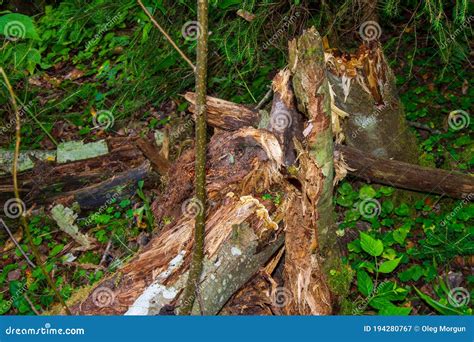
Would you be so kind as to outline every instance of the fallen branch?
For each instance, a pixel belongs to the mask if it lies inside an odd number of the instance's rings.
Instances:
[[[335,152],[343,154],[348,167],[347,171],[351,175],[369,181],[388,185],[403,189],[441,195],[447,195],[454,198],[463,198],[474,191],[474,177],[459,172],[433,168],[424,167],[413,164],[395,160],[376,157],[352,147],[341,145],[335,145]],[[213,110],[213,115],[208,117],[208,124],[223,130],[234,130],[247,125],[256,126],[260,121],[260,114],[256,111],[249,111],[246,106],[226,101],[226,107],[219,107],[217,104],[224,100],[208,97],[207,102]],[[223,120],[224,117],[230,117],[227,108],[232,108],[231,116],[232,120]],[[185,97],[190,102],[193,98],[193,93],[187,93]],[[239,117],[240,113],[243,113],[243,117]],[[193,111],[192,105],[189,110]]]
[[[474,193],[474,177],[470,175],[464,174],[457,172],[425,167],[398,161],[374,157],[366,153],[352,147],[339,145],[336,149],[342,154],[347,165],[356,170],[348,172],[353,176],[374,182],[388,185],[404,189],[442,195],[447,195],[454,198],[464,198],[470,194]]]

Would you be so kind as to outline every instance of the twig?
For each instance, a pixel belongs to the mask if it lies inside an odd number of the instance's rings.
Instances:
[[[433,134],[441,134],[443,133],[439,130],[435,129],[432,128],[427,125],[421,123],[410,121],[408,121],[408,124],[413,127],[423,130],[427,131]]]
[[[26,105],[16,96],[15,97],[16,101],[21,105],[21,109],[28,113],[35,122],[44,132],[53,143],[57,146],[58,146],[58,142],[55,139],[48,131],[44,126],[38,119],[30,110],[28,105],[24,106]]]
[[[195,167],[195,192],[199,210],[195,220],[193,254],[188,277],[182,299],[182,306],[179,312],[184,315],[191,315],[195,297],[197,284],[201,276],[203,267],[204,251],[204,244],[206,217],[206,151],[207,147],[206,134],[207,127],[206,118],[207,114],[206,99],[207,64],[208,48],[208,0],[198,0],[198,21],[201,28],[201,34],[198,38],[197,53],[196,86],[196,128]]]
[[[148,10],[143,4],[141,0],[137,0],[138,3],[143,10],[150,19],[152,22],[160,31],[174,48],[181,56],[191,67],[195,72],[196,68],[196,67],[191,61],[184,53],[176,44],[168,34],[154,18],[150,12]]]
[[[18,249],[25,258],[28,263],[32,268],[36,268],[36,266],[29,258],[27,254],[26,254],[21,246],[15,238],[14,236],[6,224],[3,219],[0,219],[0,222],[3,226],[7,232],[13,242]]]
[[[16,124],[16,135],[14,156],[12,170],[13,181],[15,198],[18,203],[22,203],[19,193],[18,180],[18,160],[20,151],[21,133],[21,126],[20,115],[17,104],[15,94],[7,76],[3,68],[0,66],[0,73],[4,80],[9,93],[15,114]],[[68,315],[72,315],[65,302],[51,278],[44,265],[40,254],[36,246],[33,242],[32,237],[25,215],[21,214],[20,217],[20,222],[24,229],[32,252],[39,266],[49,285],[53,290],[56,296]]]
[[[255,109],[258,110],[262,108],[270,99],[273,93],[273,90],[271,86],[270,88],[264,96],[256,106]]]
[[[41,314],[36,308],[34,304],[31,300],[27,295],[26,293],[23,295],[25,299],[29,304],[34,313],[38,316],[42,315]]]
[[[112,243],[112,238],[110,238],[104,252],[100,262],[99,265],[100,266],[105,262],[108,254],[110,250]]]

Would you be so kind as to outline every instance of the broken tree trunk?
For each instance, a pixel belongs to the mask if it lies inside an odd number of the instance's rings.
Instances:
[[[380,45],[376,39],[363,44],[355,54],[343,53],[335,49],[327,51],[325,56],[329,80],[333,94],[336,107],[348,114],[342,121],[342,127],[347,145],[368,153],[372,156],[418,164],[419,153],[414,135],[407,124],[401,102],[397,94],[394,75],[387,63]]]
[[[193,309],[194,314],[216,314],[235,291],[251,278],[283,244],[283,226],[278,224],[284,216],[284,211],[290,203],[288,194],[295,192],[279,171],[283,162],[282,150],[275,136],[269,132],[250,128],[243,128],[234,132],[225,132],[215,135],[211,140],[207,158],[207,192],[209,204],[207,215],[204,270],[198,286],[197,297]],[[169,170],[170,182],[163,196],[153,206],[158,220],[172,220],[139,254],[113,276],[102,281],[87,296],[71,307],[75,314],[158,314],[165,305],[177,305],[182,294],[191,257],[192,233],[195,214],[199,209],[196,202],[190,201],[193,197],[194,158],[192,150],[182,155]],[[277,207],[270,201],[262,199],[263,194],[275,191],[284,193],[281,205]]]
[[[356,148],[337,144],[335,147],[336,156],[342,153],[348,167],[347,171],[352,176],[360,178],[366,181],[388,185],[399,188],[415,191],[440,195],[446,195],[455,198],[465,198],[467,193],[472,193],[474,177],[459,172],[447,170],[425,167],[421,167],[415,164],[373,156]],[[241,122],[238,116],[242,108],[248,108],[239,104],[228,102],[227,108],[232,108],[231,112],[233,117],[232,124],[226,125],[223,121],[219,119],[219,115],[225,115],[216,105],[220,100],[209,96],[207,100],[215,109],[213,118],[208,118],[208,124],[212,126],[218,125],[221,129],[230,131],[243,126],[235,122]],[[247,122],[253,122],[258,123],[260,119],[260,113],[257,111],[252,111],[254,117],[252,120],[247,112],[246,117]],[[185,98],[193,100],[193,93],[187,93]],[[411,174],[413,180],[406,178]]]
[[[285,223],[285,286],[289,288],[292,295],[285,311],[289,314],[313,314],[318,315],[331,314],[334,304],[327,278],[329,268],[333,267],[337,268],[335,261],[339,259],[333,215],[332,195],[334,170],[333,161],[333,137],[331,125],[330,97],[326,75],[322,42],[320,35],[313,27],[289,43],[289,65],[292,75],[293,87],[296,97],[299,111],[305,115],[304,139],[301,143],[295,138],[299,162],[298,172],[302,187],[301,194],[293,195],[294,205],[288,207],[287,215],[292,218]],[[294,96],[289,88],[287,97]],[[301,208],[295,203],[302,203]]]

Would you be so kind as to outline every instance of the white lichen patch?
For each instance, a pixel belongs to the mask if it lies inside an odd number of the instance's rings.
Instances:
[[[134,315],[139,316],[148,315],[153,305],[158,302],[160,297],[161,297],[168,301],[176,297],[177,291],[173,288],[168,288],[158,283],[153,283],[136,299],[132,306],[131,305],[124,315]]]
[[[238,256],[242,255],[242,251],[237,247],[235,247],[235,246],[231,248],[231,254],[234,256]]]
[[[157,276],[156,279],[157,282],[161,282],[171,275],[173,271],[180,267],[183,263],[186,252],[184,250],[179,252],[177,256],[172,259],[168,264],[168,268]]]

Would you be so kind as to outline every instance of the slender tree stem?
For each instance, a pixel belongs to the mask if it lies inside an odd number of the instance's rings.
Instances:
[[[208,0],[198,0],[198,20],[201,34],[198,41],[197,50],[196,91],[196,133],[195,186],[196,198],[201,209],[196,217],[195,224],[193,257],[186,286],[184,292],[180,313],[184,315],[191,314],[197,291],[197,285],[199,282],[203,267],[204,247],[205,226],[206,214],[206,190],[205,186],[206,178],[206,95],[207,69],[208,41]]]
[[[12,171],[14,190],[14,196],[18,204],[24,203],[20,199],[17,174],[18,172],[18,162],[20,150],[21,136],[21,120],[15,94],[7,76],[4,70],[0,66],[0,73],[2,76],[9,93],[15,114],[16,124],[16,132],[15,149],[14,153]],[[36,246],[34,245],[31,233],[27,222],[25,213],[21,213],[20,218],[20,223],[25,232],[32,252],[39,266],[49,285],[53,290],[56,296],[68,315],[72,315],[70,311],[45,267],[40,254]]]
[[[196,67],[191,61],[185,54],[176,44],[168,34],[154,18],[152,15],[144,5],[141,0],[137,0],[138,3],[143,10],[150,19],[151,21],[159,30],[165,37],[174,48],[181,56],[190,66],[193,70],[196,70]]]

